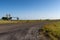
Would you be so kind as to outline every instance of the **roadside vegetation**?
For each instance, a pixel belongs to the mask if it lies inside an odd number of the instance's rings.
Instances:
[[[60,21],[53,21],[55,22],[51,22],[43,26],[45,27],[43,29],[46,34],[47,35],[49,35],[47,36],[51,38],[51,40],[60,40]]]
[[[26,23],[39,23],[43,21],[39,20],[0,20],[0,24],[10,24],[13,23],[11,24],[19,23],[23,23],[21,24]]]
[[[9,24],[14,23],[18,23],[20,21],[16,21],[6,20],[0,20],[0,24]]]

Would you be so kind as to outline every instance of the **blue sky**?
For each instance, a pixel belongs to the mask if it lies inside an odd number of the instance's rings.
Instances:
[[[60,0],[0,0],[0,18],[3,16],[7,15],[5,14],[10,14],[14,17],[19,17],[21,19],[26,19],[24,20],[31,19],[60,19]]]

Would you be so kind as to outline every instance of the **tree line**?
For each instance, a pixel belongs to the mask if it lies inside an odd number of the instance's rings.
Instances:
[[[12,20],[13,16],[12,18],[10,14],[6,14],[6,16],[1,18],[3,20]],[[17,20],[19,20],[19,17],[16,17]]]

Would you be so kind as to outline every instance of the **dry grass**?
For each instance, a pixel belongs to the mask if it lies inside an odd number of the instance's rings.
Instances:
[[[57,22],[52,22],[43,26],[45,27],[43,28],[46,32],[47,33],[48,33],[53,40],[60,40],[60,21],[55,21]]]
[[[0,24],[7,24],[14,23],[18,23],[20,21],[14,21],[8,20],[10,21],[4,20],[0,20]]]
[[[0,20],[0,24],[5,24],[16,23],[38,23],[43,21],[40,20],[11,20],[13,21],[9,20]]]

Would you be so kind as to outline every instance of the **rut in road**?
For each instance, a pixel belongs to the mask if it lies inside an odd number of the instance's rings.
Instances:
[[[36,25],[35,27],[31,27],[28,32],[26,36],[20,40],[50,40],[46,38],[48,37],[46,37],[42,34],[40,35],[38,30],[42,29],[40,25]]]
[[[24,29],[15,33],[16,34],[13,33],[9,39],[10,40],[40,40],[40,37],[38,37],[39,35],[38,31],[41,27],[42,26],[38,25],[37,26],[29,28],[30,29]],[[42,39],[43,39],[43,38],[42,37]],[[45,40],[45,39],[44,38],[44,40]]]
[[[24,40],[39,40],[38,36],[39,34],[38,33],[38,29],[39,31],[40,27],[35,26],[37,27],[31,27],[28,32],[27,34],[24,38]]]

